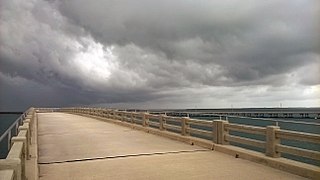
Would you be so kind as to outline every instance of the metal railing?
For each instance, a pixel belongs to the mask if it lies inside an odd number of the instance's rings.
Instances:
[[[13,179],[18,180],[22,180],[26,179],[26,160],[30,159],[30,155],[31,133],[31,127],[33,123],[35,116],[35,112],[33,108],[30,108],[19,117],[8,129],[1,137],[1,141],[8,137],[8,141],[9,153],[5,159],[0,159],[0,171],[6,172],[6,177],[0,177],[0,179],[5,178]],[[13,128],[16,128],[17,135],[13,137],[11,133]]]
[[[0,143],[7,138],[7,143],[8,141],[7,148],[9,151],[11,147],[11,139],[12,137],[17,135],[18,133],[18,127],[23,124],[23,120],[26,118],[27,114],[30,110],[29,108],[27,111],[26,111],[14,121],[10,127],[0,136]]]

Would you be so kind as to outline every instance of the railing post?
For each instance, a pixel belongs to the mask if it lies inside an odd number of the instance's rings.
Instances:
[[[26,136],[28,143],[27,141],[28,144],[26,145],[32,144],[29,142],[30,138],[30,133],[31,135],[30,130],[30,123],[28,122],[24,122],[24,124],[18,128],[19,132],[22,130],[24,130],[28,133],[25,134],[27,134],[27,138]]]
[[[187,131],[188,132],[187,130],[189,126],[188,125],[188,118],[184,117],[182,118],[181,119],[181,134],[184,136],[188,135]]]
[[[280,157],[281,155],[280,153],[276,151],[276,147],[279,143],[280,145],[280,139],[276,137],[276,131],[280,130],[280,127],[278,126],[267,126],[266,131],[266,155],[270,157]]]
[[[120,119],[120,121],[124,121],[124,113],[123,112],[119,112],[120,114],[119,113]]]
[[[230,132],[224,128],[226,123],[228,123],[227,121],[219,120],[214,120],[213,123],[213,142],[219,144],[224,144],[222,145],[229,144],[226,140],[225,142],[225,135],[226,135]]]
[[[218,120],[213,120],[213,126],[212,130],[213,142],[214,143],[218,144]]]
[[[159,117],[159,128],[160,130],[164,130],[164,122],[163,117],[161,114]]]
[[[141,113],[142,121],[142,126],[147,126],[147,122],[146,115],[145,113]]]
[[[143,117],[142,121],[143,120],[145,124],[145,126],[149,127],[149,118],[148,113],[142,113],[142,119]]]
[[[15,125],[15,131],[16,129],[15,134],[16,136],[18,133],[19,122],[18,121]],[[19,121],[20,121],[20,120],[19,119]]]
[[[130,115],[130,119],[131,123],[134,123],[133,118],[133,112],[131,112]]]
[[[30,159],[29,154],[29,148],[28,141],[26,137],[12,137],[11,142],[11,146],[16,142],[22,142],[23,144],[23,149],[25,150],[23,150],[25,154],[25,158],[28,159]]]
[[[25,127],[23,126],[20,128],[28,130],[27,131],[27,137],[30,145],[31,143],[31,133],[32,135],[31,131],[31,127],[30,129],[31,125],[31,121],[32,123],[31,119],[25,119],[23,122],[25,123],[23,125],[27,126],[27,128],[23,128]]]
[[[29,143],[30,139],[30,134],[29,136],[30,128],[29,123],[24,123],[22,127],[21,125],[18,129],[19,132],[17,136],[12,138],[12,145],[13,143],[13,142],[18,141],[23,141],[24,143],[25,149],[26,155],[27,153],[27,158],[29,158],[29,149],[30,141]],[[22,131],[25,131],[26,133],[26,137],[19,137],[19,133]]]
[[[8,150],[10,150],[11,146],[11,133],[12,129],[11,129],[8,134]]]
[[[14,174],[16,175],[14,175],[16,180],[21,180],[25,179],[25,175],[23,171],[22,170],[23,166],[20,158],[11,158],[9,159],[0,159],[0,169],[14,169]]]

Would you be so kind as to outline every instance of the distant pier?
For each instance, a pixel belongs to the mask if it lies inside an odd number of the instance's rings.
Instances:
[[[189,109],[167,110],[156,110],[150,111],[156,114],[162,114],[164,113],[171,116],[187,117],[188,116],[192,117],[193,116],[201,117],[224,116],[236,116],[243,117],[266,118],[299,118],[303,119],[307,118],[316,119],[320,119],[320,108],[247,108],[243,109]]]
[[[0,114],[23,114],[23,112],[15,111],[4,111],[0,112]]]

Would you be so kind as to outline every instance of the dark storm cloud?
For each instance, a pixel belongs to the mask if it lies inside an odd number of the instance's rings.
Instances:
[[[228,1],[224,2],[216,1],[162,1],[156,2],[147,0],[138,2],[126,1],[105,1],[99,0],[92,2],[73,0],[69,1],[62,1],[59,6],[63,14],[77,24],[83,27],[95,37],[97,41],[101,41],[107,44],[123,46],[130,44],[137,46],[147,53],[165,54],[160,61],[177,62],[183,66],[186,60],[192,61],[202,66],[214,68],[221,65],[224,72],[218,76],[223,76],[231,82],[237,84],[246,83],[257,84],[262,79],[271,75],[288,73],[306,63],[303,59],[311,53],[318,57],[316,61],[307,63],[319,63],[319,44],[320,40],[317,32],[319,23],[316,19],[320,13],[316,2],[296,1],[269,1],[265,2],[249,1]],[[211,74],[202,82],[211,85],[220,84],[212,81]],[[121,59],[124,64],[137,65],[136,60],[126,59]],[[187,72],[186,77],[190,77]],[[194,75],[198,77],[199,73]]]
[[[0,0],[0,46],[1,108],[33,105],[38,106],[50,105],[59,106],[95,104],[136,104],[146,107],[163,107],[184,105],[197,103],[204,106],[217,106],[209,102],[215,101],[222,106],[234,100],[242,101],[244,106],[250,105],[249,96],[265,96],[264,101],[270,101],[271,104],[281,99],[289,102],[292,95],[304,94],[303,97],[313,99],[312,95],[319,91],[320,38],[319,40],[320,25],[318,19],[320,12],[317,0],[311,1],[288,0],[256,1],[251,0],[241,1],[231,0],[227,1],[191,0],[165,1],[96,0],[92,1],[78,0],[54,0],[50,1],[34,0],[29,1],[17,0]],[[274,93],[276,97],[268,96],[274,87],[290,95],[285,97],[280,93]],[[300,89],[293,92],[288,87]],[[226,100],[219,100],[222,96]]]

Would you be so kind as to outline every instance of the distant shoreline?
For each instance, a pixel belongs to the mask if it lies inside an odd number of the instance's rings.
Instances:
[[[4,111],[2,112],[0,112],[0,114],[22,114],[24,112],[11,111],[9,112],[5,111],[7,112]]]

